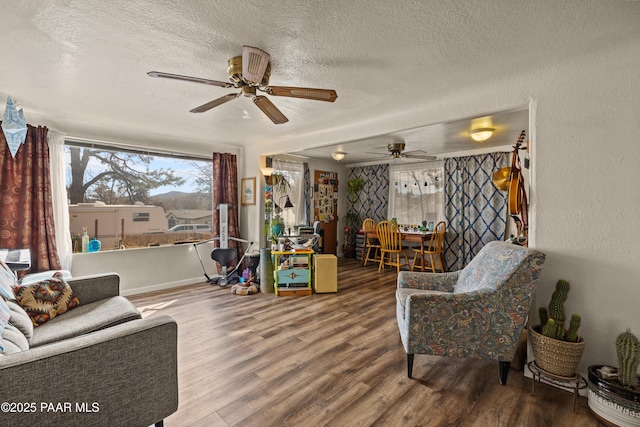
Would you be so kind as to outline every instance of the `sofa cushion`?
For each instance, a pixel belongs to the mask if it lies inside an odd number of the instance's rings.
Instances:
[[[11,300],[16,298],[13,291],[13,287],[17,284],[17,280],[14,272],[0,259],[0,297],[2,297],[6,300]]]
[[[60,273],[62,279],[67,280],[72,278],[71,273],[67,270],[49,270],[41,272],[31,273],[26,275],[19,279],[18,284],[22,285],[26,285],[41,281],[53,277],[56,273]]]
[[[61,273],[55,273],[53,277],[37,282],[26,285],[20,285],[13,288],[17,300],[29,316],[35,326],[39,326],[61,314],[80,305],[78,298],[73,293],[73,291],[67,282],[63,279]]]
[[[29,349],[29,344],[27,339],[21,331],[13,325],[9,324],[2,333],[1,337],[4,344],[4,349],[0,351],[0,354],[10,354],[19,352],[24,351]]]
[[[74,337],[92,332],[132,320],[141,318],[141,314],[131,302],[122,296],[117,296],[82,305],[57,317],[34,329],[32,338],[29,342],[30,346],[34,347],[53,342]]]
[[[3,296],[0,296],[0,352],[4,352],[5,346],[3,338],[3,334],[8,325],[9,320],[10,316],[10,310]]]
[[[9,323],[15,327],[29,340],[32,336],[34,327],[30,317],[18,303],[14,300],[15,301],[7,301],[7,304],[10,310],[10,316]]]
[[[7,302],[15,298],[13,287],[16,283],[16,277],[14,272],[0,259],[0,352],[3,352],[4,348],[3,333],[9,322],[11,312]]]
[[[517,267],[527,255],[526,252],[519,250],[520,246],[497,241],[493,241],[486,244],[487,250],[481,250],[464,269],[460,271],[455,289],[455,293],[473,292],[485,289],[489,291],[495,290],[506,282]]]

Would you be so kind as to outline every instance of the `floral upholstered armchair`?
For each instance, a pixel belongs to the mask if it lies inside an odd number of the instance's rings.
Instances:
[[[506,384],[508,371],[528,316],[530,304],[545,257],[543,253],[509,243],[494,241],[485,245],[471,262],[462,270],[446,273],[402,272],[398,274],[396,297],[396,314],[401,339],[407,355],[408,377],[412,376],[414,354],[424,354],[453,357],[486,359],[499,361],[499,379],[501,384]]]

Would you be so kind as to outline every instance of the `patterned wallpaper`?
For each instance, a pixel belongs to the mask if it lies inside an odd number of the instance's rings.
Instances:
[[[362,178],[365,182],[364,186],[355,205],[356,210],[362,219],[371,218],[377,222],[387,219],[388,209],[389,179],[389,168],[388,164],[381,164],[379,165],[363,166],[347,168],[347,179]]]

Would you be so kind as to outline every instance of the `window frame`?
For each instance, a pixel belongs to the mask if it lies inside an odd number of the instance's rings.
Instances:
[[[137,147],[128,145],[126,146],[116,143],[99,142],[66,137],[63,144],[65,187],[69,186],[70,165],[68,155],[70,147],[85,149],[137,155],[151,157],[151,163],[156,159],[173,159],[188,162],[204,162],[213,165],[213,158],[209,157]],[[166,221],[166,230],[162,233],[178,240],[193,239],[200,240],[212,238],[213,220],[213,211],[212,211],[208,230],[201,230],[191,223],[191,230],[169,233],[170,218],[166,215],[172,211],[180,210],[185,208],[166,209],[162,205]],[[141,249],[156,246],[156,243],[142,246],[130,246],[123,244],[122,239],[118,243],[119,235],[117,229],[115,235],[116,242],[112,245],[102,245],[102,250],[131,249]],[[150,222],[149,213],[141,212],[144,217],[145,213],[147,218],[137,217],[135,213],[131,214],[131,221],[136,224],[142,224]],[[70,222],[67,232],[71,234],[73,240],[77,233],[73,231],[74,227]],[[210,198],[212,203],[214,186],[212,181]],[[183,187],[175,186],[174,190],[183,191]],[[176,242],[165,242],[160,245],[172,245]],[[151,231],[143,234],[153,235],[159,233]],[[71,213],[70,204],[67,208],[71,220]],[[73,252],[81,252],[76,248]],[[144,206],[159,206],[157,204]],[[191,185],[186,181],[185,186]],[[137,234],[130,231],[130,235]],[[186,224],[173,224],[177,226]],[[100,232],[97,237],[100,239]]]

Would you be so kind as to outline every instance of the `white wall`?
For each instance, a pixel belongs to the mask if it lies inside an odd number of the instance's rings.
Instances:
[[[206,280],[205,273],[210,277],[217,275],[217,269],[210,256],[214,244],[210,242],[201,244],[196,247],[192,244],[185,244],[146,248],[108,251],[92,253],[79,253],[73,254],[71,273],[74,277],[86,275],[110,272],[117,272],[120,276],[120,289],[123,296],[204,282]],[[198,252],[202,261],[201,265],[198,256]]]

